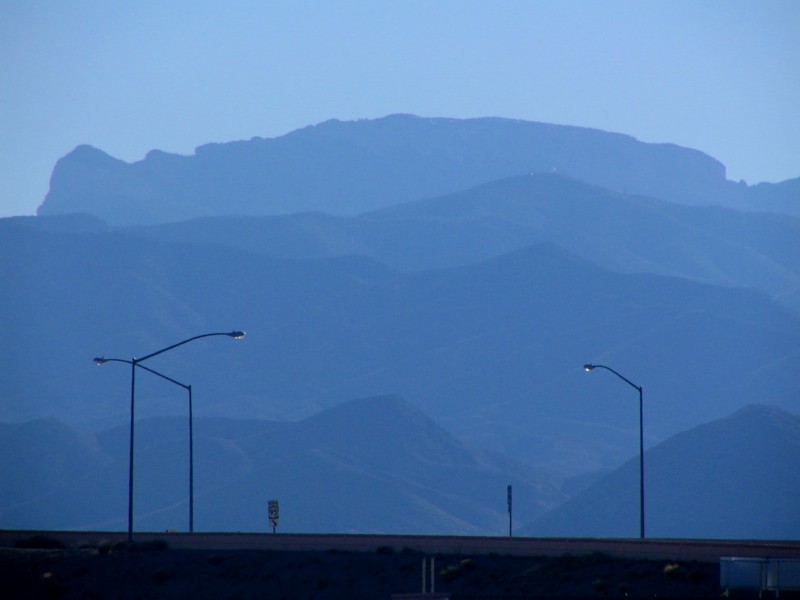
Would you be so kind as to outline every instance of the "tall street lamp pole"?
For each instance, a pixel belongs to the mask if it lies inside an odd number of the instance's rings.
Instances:
[[[182,383],[153,369],[130,360],[113,358],[97,357],[93,361],[99,365],[109,362],[118,362],[132,365],[135,369],[137,367],[145,370],[159,377],[177,385],[187,390],[189,402],[189,532],[193,533],[193,420],[192,397],[192,385]]]
[[[643,419],[643,388],[635,384],[625,377],[610,367],[603,365],[595,365],[590,363],[584,365],[584,370],[589,372],[597,368],[605,369],[611,372],[637,390],[639,394],[639,431],[640,483],[640,538],[645,539],[645,501],[644,480]]]
[[[217,332],[197,335],[144,356],[138,359],[134,357],[129,361],[121,361],[131,364],[130,422],[129,463],[128,521],[128,542],[131,543],[133,539],[133,501],[134,445],[134,417],[135,395],[135,374],[137,366],[144,368],[140,363],[148,359],[195,340],[207,337],[218,336],[225,336],[237,339],[241,339],[245,337],[245,332],[241,331],[232,331],[230,332]],[[95,363],[99,365],[107,361],[105,358],[100,357],[94,359]]]

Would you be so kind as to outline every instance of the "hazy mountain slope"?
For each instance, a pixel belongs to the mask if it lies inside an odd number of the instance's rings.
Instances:
[[[359,259],[312,262],[279,261],[212,246],[168,244],[113,234],[69,234],[27,231],[11,227],[0,234],[0,280],[9,292],[0,296],[0,332],[4,341],[0,349],[1,415],[16,420],[37,416],[57,415],[72,421],[88,420],[105,424],[119,422],[123,406],[119,401],[126,367],[115,363],[98,367],[91,360],[98,355],[127,359],[165,347],[164,339],[185,339],[197,332],[249,329],[265,345],[273,331],[279,331],[281,363],[294,361],[286,351],[297,344],[302,349],[314,339],[304,323],[319,311],[332,315],[351,296],[365,289],[364,310],[373,302],[369,294],[374,289],[379,297],[386,278],[395,276],[379,264]],[[299,364],[269,377],[272,400],[264,406],[262,384],[254,381],[264,368],[241,363],[242,351],[255,352],[250,339],[243,345],[226,338],[195,343],[156,361],[178,379],[196,385],[198,404],[202,411],[204,387],[210,384],[213,396],[232,396],[238,399],[229,409],[216,414],[295,417],[317,411],[318,405],[309,403],[315,394],[296,372],[307,367]],[[184,392],[165,382],[143,377],[139,385],[157,397],[141,410],[183,412]]]
[[[645,456],[646,532],[651,537],[798,539],[800,535],[800,505],[796,502],[800,492],[800,418],[796,415],[767,406],[749,406],[726,418],[706,424],[676,435],[648,451]],[[602,537],[606,536],[637,537],[639,532],[639,467],[638,456],[576,497],[542,517],[523,531],[528,535]]]
[[[777,183],[761,183],[748,188],[747,196],[751,206],[762,210],[789,215],[800,216],[798,209],[798,203],[800,203],[800,177]]]
[[[122,364],[93,365],[91,358],[99,354],[120,358],[142,355],[201,332],[246,329],[245,341],[218,338],[199,341],[153,359],[150,366],[194,387],[196,414],[251,418],[299,418],[355,397],[398,392],[464,440],[570,474],[615,465],[635,452],[636,417],[631,392],[607,377],[582,373],[584,362],[609,362],[646,389],[648,443],[765,398],[784,408],[795,409],[800,387],[793,365],[800,352],[799,321],[758,292],[696,284],[685,280],[648,275],[624,275],[606,271],[553,246],[536,246],[468,267],[401,275],[371,261],[354,257],[322,261],[280,261],[217,246],[171,244],[113,234],[68,234],[11,230],[0,237],[0,277],[7,292],[0,297],[0,411],[8,421],[53,416],[72,422],[114,424],[126,421],[130,375]],[[166,382],[143,376],[137,379],[137,415],[185,414],[185,391]]]
[[[93,435],[81,433],[52,418],[21,423],[0,423],[0,505],[5,509],[19,507],[23,511],[29,502],[45,499],[49,502],[56,502],[64,489],[73,484],[92,477],[92,473],[102,470],[111,460],[105,455]]]
[[[195,530],[267,531],[266,500],[276,498],[281,502],[280,531],[302,532],[379,531],[403,533],[502,533],[507,522],[505,507],[505,486],[512,483],[520,500],[519,519],[529,520],[563,500],[552,481],[506,459],[495,460],[465,447],[410,404],[394,396],[351,401],[301,422],[271,422],[198,419],[195,425]],[[0,524],[4,527],[109,527],[123,530],[127,525],[127,427],[121,427],[98,434],[98,440],[113,462],[106,470],[92,472],[72,486],[61,485],[56,495],[34,497],[21,506],[0,505]],[[146,419],[138,423],[135,489],[135,529],[187,528],[188,464],[186,419],[177,418]],[[34,424],[28,427],[32,442],[38,445],[44,461],[59,453],[69,457],[75,444],[52,438]],[[16,493],[29,493],[32,485],[47,486],[52,477],[35,483],[20,472]],[[60,510],[56,504],[66,504],[68,511]],[[92,489],[96,495],[88,496],[84,490]]]
[[[415,258],[426,255],[440,256],[446,248],[448,256],[440,265],[427,258],[427,266],[448,266],[460,259],[463,264],[489,258],[488,250],[495,245],[497,254],[537,242],[550,241],[603,266],[622,272],[648,272],[687,277],[717,283],[750,286],[773,293],[795,289],[800,275],[800,219],[765,213],[747,213],[716,207],[690,207],[639,196],[618,193],[555,175],[529,175],[490,182],[472,189],[438,198],[404,204],[364,215],[374,226],[386,228],[387,222],[404,231],[401,235],[414,238],[400,249],[377,254],[382,260],[404,258],[413,268]],[[436,235],[434,229],[446,228],[449,235]],[[425,225],[428,231],[413,232],[414,225],[422,230]]]
[[[233,214],[266,215],[316,210],[339,215],[350,215],[403,202],[459,191],[494,179],[531,172],[558,172],[602,187],[694,204],[717,204],[749,208],[774,206],[770,199],[775,192],[783,199],[785,190],[761,187],[757,204],[750,199],[748,186],[727,181],[723,165],[700,152],[668,144],[645,144],[628,136],[589,129],[493,118],[463,120],[422,118],[406,115],[395,115],[380,119],[349,122],[330,121],[274,138],[200,146],[192,156],[176,156],[153,150],[143,160],[129,165],[89,146],[79,146],[55,165],[48,194],[38,212],[42,215],[81,212],[92,213],[113,224],[157,223],[208,216]],[[797,215],[800,197],[791,205]]]
[[[116,228],[109,225],[96,216],[85,213],[72,213],[68,214],[61,214],[44,217],[24,216],[9,217],[0,219],[0,225],[4,232],[11,232],[19,228],[27,228],[34,231],[42,231],[68,233],[74,233],[109,232]]]
[[[384,261],[371,239],[394,229],[362,222],[362,218],[335,216],[317,212],[272,216],[229,216],[209,217],[149,226],[134,226],[121,228],[126,234],[174,242],[214,244],[224,245],[276,258],[303,259],[332,258],[349,255],[363,255]],[[45,220],[52,217],[37,217]]]
[[[629,442],[636,430],[635,398],[617,382],[583,373],[580,366],[587,361],[613,364],[647,389],[649,442],[723,414],[749,397],[749,403],[767,397],[781,406],[796,407],[800,381],[786,370],[800,349],[796,320],[750,292],[709,287],[656,276],[623,276],[607,273],[549,246],[527,249],[474,267],[422,274],[406,305],[411,307],[408,324],[391,327],[392,337],[404,351],[383,370],[358,381],[359,386],[387,379],[403,394],[423,394],[435,401],[437,419],[460,436],[540,464],[567,468],[576,462],[595,467],[608,466],[611,455],[620,459],[637,447]]]
[[[224,244],[273,256],[289,258],[316,258],[357,254],[374,257],[403,271],[469,265],[538,242],[551,241],[600,265],[622,272],[647,272],[684,277],[717,284],[755,287],[798,309],[794,299],[800,290],[800,219],[765,213],[747,213],[715,207],[689,207],[610,191],[555,175],[531,175],[495,181],[444,197],[409,203],[356,217],[337,217],[316,213],[270,217],[221,217],[126,229],[128,233],[174,241]]]

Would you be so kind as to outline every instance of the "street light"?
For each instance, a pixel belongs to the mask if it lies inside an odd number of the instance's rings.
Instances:
[[[640,462],[640,538],[645,539],[645,502],[644,479],[643,442],[643,388],[635,384],[613,369],[604,365],[595,365],[590,363],[584,365],[584,370],[589,372],[597,368],[605,369],[611,372],[637,390],[639,394],[639,406]]]
[[[144,365],[139,364],[130,360],[113,358],[98,357],[93,360],[97,365],[101,365],[107,362],[118,362],[132,365],[145,370],[157,376],[181,387],[188,391],[189,408],[189,532],[193,533],[193,419],[192,396],[192,386],[188,384],[184,384],[174,379]]]
[[[229,332],[217,332],[198,335],[169,346],[138,359],[134,357],[129,361],[122,361],[131,365],[130,421],[129,464],[128,522],[128,542],[131,543],[133,536],[133,489],[134,457],[134,417],[135,395],[135,375],[137,366],[144,368],[140,363],[148,359],[195,340],[202,338],[216,336],[226,336],[235,339],[243,339],[246,334],[242,331],[233,331]],[[96,364],[101,365],[111,360],[100,357],[93,360]]]

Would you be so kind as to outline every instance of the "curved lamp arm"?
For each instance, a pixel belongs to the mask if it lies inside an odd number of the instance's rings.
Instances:
[[[243,339],[246,335],[246,333],[242,331],[232,331],[230,332],[223,332],[209,333],[196,336],[187,339],[142,357],[134,360],[138,363],[187,343],[202,338],[214,336],[227,336],[236,339]]]
[[[590,372],[596,368],[600,368],[605,369],[611,372],[624,381],[636,389],[641,392],[643,387],[637,385],[616,371],[612,368],[604,365],[596,365],[589,363],[583,367],[586,372]]]
[[[178,381],[155,370],[140,364],[138,361],[122,359],[101,357],[97,357],[92,360],[98,365],[101,365],[107,362],[118,362],[132,365],[145,370],[159,377],[182,387],[187,390],[191,389],[191,385],[185,384]]]

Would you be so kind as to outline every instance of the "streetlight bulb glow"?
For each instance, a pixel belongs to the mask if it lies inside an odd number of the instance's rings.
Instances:
[[[103,357],[95,357],[93,360],[97,366],[101,365],[107,362],[107,359]]]
[[[246,334],[244,331],[234,331],[227,335],[237,340],[245,338]]]
[[[583,367],[586,372],[589,372],[595,368],[596,367],[592,364],[585,364],[584,367]]]

